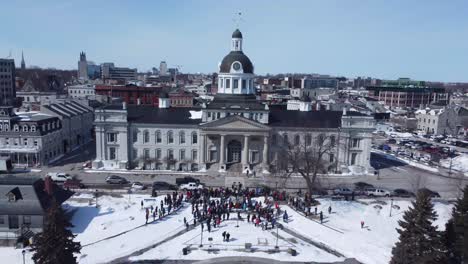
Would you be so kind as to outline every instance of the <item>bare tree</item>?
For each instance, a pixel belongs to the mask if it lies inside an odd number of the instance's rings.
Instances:
[[[318,187],[318,175],[321,173],[327,173],[330,162],[326,160],[336,147],[335,139],[333,135],[328,135],[321,133],[313,137],[310,135],[306,135],[304,139],[298,141],[294,140],[296,144],[287,144],[283,148],[282,153],[284,158],[277,169],[279,174],[284,178],[288,178],[293,174],[298,174],[306,181],[307,187],[310,194]]]

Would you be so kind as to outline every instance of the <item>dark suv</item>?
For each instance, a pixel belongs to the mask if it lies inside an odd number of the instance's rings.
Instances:
[[[166,182],[154,182],[152,186],[153,190],[174,190],[174,191],[178,190],[177,186],[170,184]]]

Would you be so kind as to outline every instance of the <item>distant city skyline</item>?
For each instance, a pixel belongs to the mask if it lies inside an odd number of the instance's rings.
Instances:
[[[85,52],[88,60],[98,63],[113,62],[117,66],[137,68],[139,72],[145,72],[159,66],[160,61],[166,61],[169,68],[182,65],[181,72],[207,73],[218,72],[218,64],[230,48],[230,38],[237,25],[234,21],[237,12],[242,12],[242,21],[239,27],[244,36],[244,51],[251,58],[257,74],[296,73],[315,73],[349,77],[368,76],[384,79],[406,77],[418,80],[453,82],[468,82],[468,2],[459,0],[446,4],[440,1],[373,1],[369,0],[357,1],[252,1],[240,0],[235,2],[213,1],[140,1],[136,4],[129,1],[84,1],[67,2],[55,1],[9,1],[2,3],[3,17],[9,24],[0,35],[0,57],[7,57],[10,51],[17,67],[20,66],[22,50],[27,65],[75,70],[81,50]]]

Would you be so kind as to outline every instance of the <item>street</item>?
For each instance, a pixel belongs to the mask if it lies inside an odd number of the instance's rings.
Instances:
[[[332,189],[338,187],[353,187],[353,183],[362,181],[384,189],[393,190],[399,188],[405,189],[414,192],[420,188],[428,188],[439,193],[444,198],[454,198],[458,197],[461,188],[468,183],[468,178],[462,175],[452,174],[452,177],[447,177],[448,171],[444,169],[440,169],[442,173],[436,173],[411,166],[397,160],[389,158],[382,154],[376,153],[371,153],[371,166],[379,171],[378,175],[348,176],[329,176],[327,175],[320,177],[319,181],[322,187],[328,189]],[[42,177],[49,172],[65,172],[81,180],[84,184],[93,186],[105,186],[105,178],[111,175],[119,175],[125,177],[128,181],[133,182],[138,181],[146,184],[150,184],[155,181],[164,181],[174,184],[176,178],[191,175],[200,179],[206,186],[219,187],[226,185],[226,175],[215,173],[205,173],[158,172],[147,171],[134,173],[130,171],[118,172],[86,172],[83,167],[84,162],[94,159],[94,142],[90,142],[89,144],[68,154],[52,166],[40,168],[41,172],[17,173],[17,175],[29,175],[37,177]],[[243,177],[245,186],[251,187],[255,187],[261,184],[276,187],[277,178],[271,176],[267,177],[261,177],[251,178]],[[288,191],[295,191],[299,188],[305,188],[304,181],[299,177],[295,177],[286,184]]]

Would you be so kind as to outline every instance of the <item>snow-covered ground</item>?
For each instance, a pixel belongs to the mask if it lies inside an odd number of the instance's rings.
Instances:
[[[178,211],[160,220],[153,222],[150,216],[150,223],[145,225],[145,211],[140,204],[143,199],[144,206],[159,205],[162,197],[152,198],[148,195],[121,195],[105,195],[98,198],[99,209],[94,206],[93,194],[81,194],[73,197],[63,205],[73,215],[72,222],[75,226],[73,230],[83,247],[78,257],[79,263],[106,263],[154,245],[185,229],[183,222],[184,217],[192,221],[191,206],[186,204]],[[401,208],[393,208],[392,217],[389,217],[390,207],[389,203],[381,205],[382,209],[376,209],[369,199],[358,202],[334,201],[322,198],[318,211],[324,211],[325,223],[322,225],[295,212],[287,206],[283,206],[290,216],[288,224],[280,222],[290,229],[312,240],[322,243],[339,252],[348,258],[355,258],[362,262],[371,264],[388,263],[391,255],[391,249],[398,238],[396,227],[403,214],[410,204],[408,200],[395,200],[394,204]],[[250,256],[272,258],[279,260],[313,261],[330,262],[342,259],[279,230],[278,244],[282,253],[266,253],[276,245],[276,230],[264,231],[250,223],[242,222],[236,228],[237,220],[230,220],[222,223],[220,228],[213,229],[209,234],[206,228],[203,236],[204,246],[200,249],[200,227],[183,234],[131,258],[131,260],[158,259],[204,259],[225,256]],[[435,202],[435,208],[439,216],[436,223],[441,230],[450,216],[452,205]],[[3,263],[22,263],[21,249],[0,248]],[[221,234],[224,230],[231,234],[231,242],[223,242]],[[245,243],[251,243],[256,252],[252,253],[243,251]],[[294,258],[284,250],[292,247],[299,253]],[[188,246],[194,249],[187,255],[182,255],[182,248]],[[32,263],[31,253],[26,252],[26,263]],[[366,228],[360,229],[360,220],[365,221]],[[333,212],[329,215],[326,210],[331,204]],[[209,252],[210,244],[219,251]],[[231,214],[231,218],[236,218],[236,214]],[[207,241],[210,236],[213,241]]]
[[[340,201],[334,201],[327,199],[320,199],[321,205],[318,206],[318,212],[323,211],[324,217],[324,226],[317,221],[310,220],[295,212],[289,207],[284,207],[287,211],[290,217],[290,222],[284,225],[310,238],[323,243],[333,248],[347,257],[352,257],[363,263],[373,264],[388,263],[391,257],[391,250],[398,238],[398,234],[396,230],[398,226],[398,222],[402,217],[404,212],[411,205],[410,201],[404,200],[395,201],[392,203],[400,208],[392,208],[392,217],[390,217],[390,202],[388,199],[386,204],[380,204],[382,209],[377,209],[375,204],[370,203],[374,200],[362,200],[362,202]],[[436,202],[434,205],[439,217],[435,224],[442,230],[445,228],[445,224],[450,217],[452,205]],[[360,222],[365,221],[365,228],[361,229]],[[328,207],[332,206],[332,213],[328,215]]]
[[[465,176],[468,176],[468,155],[466,154],[462,154],[456,157],[451,160],[450,158],[446,159],[440,161],[441,166],[445,167],[446,168],[450,168],[450,163],[452,163],[451,165],[453,170],[459,171],[465,174]]]
[[[223,222],[219,228],[215,228],[209,233],[205,227],[203,234],[203,247],[199,247],[201,240],[201,228],[198,227],[170,241],[139,256],[130,258],[130,260],[173,259],[201,260],[216,257],[239,256],[251,256],[267,258],[271,258],[282,261],[310,261],[331,262],[344,260],[314,246],[305,243],[301,240],[294,237],[278,229],[278,246],[281,253],[268,253],[268,250],[272,250],[276,244],[276,229],[263,231],[260,227],[256,227],[251,223],[239,221],[239,227],[237,227],[237,221],[233,219],[228,221]],[[229,242],[223,241],[222,233],[225,231],[231,234]],[[245,252],[245,243],[251,243],[254,252]],[[297,250],[297,256],[292,257],[287,251],[288,247]],[[183,255],[182,250],[183,247],[191,247],[191,252],[187,255]],[[208,241],[210,237],[213,241]],[[238,217],[234,214],[234,218]]]

